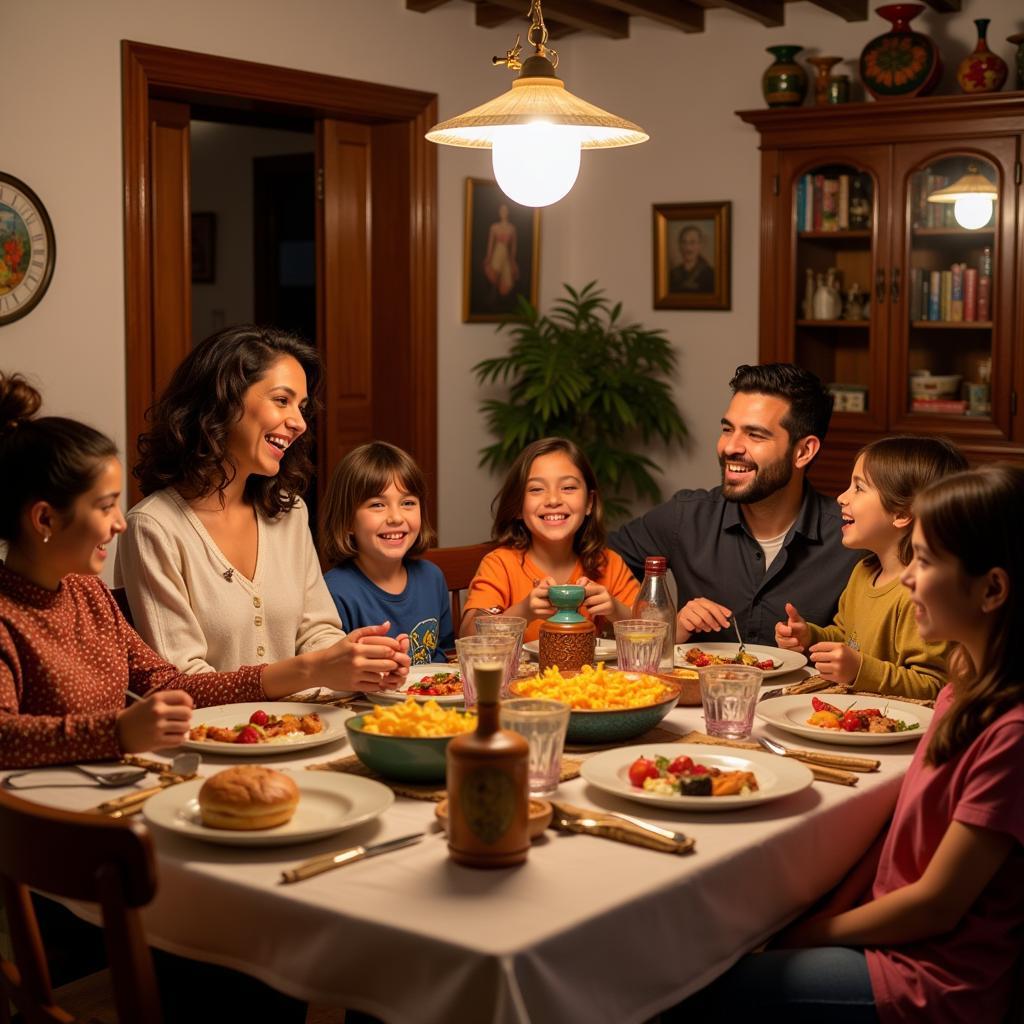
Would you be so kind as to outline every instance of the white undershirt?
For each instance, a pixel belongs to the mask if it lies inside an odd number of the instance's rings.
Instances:
[[[792,525],[791,523],[790,526],[776,537],[765,539],[755,538],[764,553],[765,561],[765,570],[766,572],[781,549],[784,541]]]

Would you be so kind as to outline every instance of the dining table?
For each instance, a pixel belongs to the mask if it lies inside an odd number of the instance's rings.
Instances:
[[[362,1010],[392,1024],[463,1021],[517,1024],[577,1021],[619,1023],[644,1022],[709,983],[834,887],[865,852],[890,816],[917,740],[850,750],[791,736],[758,720],[753,731],[802,748],[871,755],[881,764],[851,786],[816,780],[809,787],[771,802],[720,812],[642,805],[596,788],[579,777],[562,783],[554,799],[578,806],[629,813],[694,838],[695,852],[680,856],[596,837],[548,830],[532,843],[526,863],[513,868],[482,870],[460,866],[450,859],[433,801],[399,796],[378,818],[332,836],[289,846],[223,846],[151,827],[158,860],[158,891],[143,913],[146,936],[154,947],[247,973],[292,996],[317,1004]],[[375,843],[423,831],[421,842],[290,884],[282,884],[282,871],[316,855],[359,844]],[[122,790],[50,785],[42,772],[23,796],[53,806],[83,810]],[[267,756],[259,763],[296,773],[352,753],[345,738],[326,745]],[[700,707],[676,707],[662,723],[660,737],[704,729]],[[239,761],[224,756],[204,756],[199,775],[209,775]],[[98,923],[97,909],[81,905],[75,912]]]

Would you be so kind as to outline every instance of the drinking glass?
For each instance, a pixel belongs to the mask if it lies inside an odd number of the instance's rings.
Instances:
[[[757,701],[763,673],[755,667],[730,665],[712,665],[699,669],[700,688],[707,734],[732,739],[744,739],[751,733],[755,707]]]
[[[512,662],[514,674],[518,674],[524,632],[528,623],[525,618],[516,616],[479,614],[473,621],[477,635],[508,635],[514,637],[515,643]]]
[[[551,700],[527,698],[515,698],[500,703],[500,727],[520,733],[529,744],[528,767],[528,780],[529,792],[532,797],[544,797],[554,794],[560,781],[562,755],[570,711],[568,704]]]
[[[617,653],[617,666],[620,671],[647,673],[658,671],[668,624],[664,621],[649,619],[626,619],[614,623],[614,628]]]
[[[506,694],[517,667],[513,669],[512,658],[515,647],[515,640],[511,635],[490,634],[463,637],[456,639],[456,645],[463,683],[464,703],[467,708],[475,706],[477,702],[477,689],[475,681],[475,672],[478,667],[493,668],[497,662],[503,669],[502,697]]]

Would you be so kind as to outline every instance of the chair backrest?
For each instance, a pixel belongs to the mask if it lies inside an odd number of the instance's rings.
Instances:
[[[124,1024],[149,1024],[160,1021],[159,998],[151,956],[139,919],[139,909],[151,901],[157,884],[152,842],[144,825],[106,819],[93,814],[68,812],[31,803],[0,790],[0,896],[6,908],[14,953],[13,963],[0,958],[0,1010],[5,1011],[8,997],[28,1024],[72,1020],[55,1006],[39,928],[30,899],[29,888],[63,898],[100,904],[108,959],[119,1020]]]
[[[443,571],[451,598],[453,627],[457,635],[461,619],[461,592],[467,589],[483,557],[497,546],[493,541],[478,544],[429,550],[421,557],[436,564]]]

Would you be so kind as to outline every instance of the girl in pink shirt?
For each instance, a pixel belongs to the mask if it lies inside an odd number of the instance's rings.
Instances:
[[[1024,686],[1019,644],[1024,632],[1024,541],[1019,516],[1024,503],[1024,468],[999,464],[954,474],[925,489],[914,502],[913,560],[904,572],[922,639],[956,643],[949,665],[950,681],[939,694],[932,724],[919,745],[901,790],[888,833],[843,883],[823,910],[785,931],[775,943],[789,948],[747,957],[702,995],[684,1004],[689,1012],[713,1004],[702,1020],[733,1019],[746,1008],[757,1008],[761,1020],[859,1021],[998,1024],[1007,1015],[1024,935]]]

